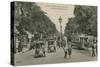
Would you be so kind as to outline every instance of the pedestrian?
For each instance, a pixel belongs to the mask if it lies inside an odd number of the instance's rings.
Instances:
[[[42,45],[42,49],[44,56],[46,56],[45,51],[45,45]]]
[[[96,42],[96,55],[98,55],[98,47]]]
[[[57,40],[57,45],[60,49],[61,44],[60,46],[61,43],[60,42],[60,37],[58,37]]]
[[[97,40],[95,40],[95,44],[96,48],[95,47],[96,51],[96,56],[98,53],[98,51]]]
[[[96,42],[93,42],[92,46],[91,44],[92,52],[92,57],[96,56],[96,53],[95,48],[97,51],[96,46]]]
[[[20,41],[18,47],[18,52],[21,52],[22,50],[22,45]]]
[[[63,45],[65,45],[65,47],[63,47],[65,55],[64,54],[64,58],[67,58],[68,50],[67,39],[65,36],[63,40]]]
[[[72,47],[71,40],[68,40],[68,53],[70,59],[72,55]]]
[[[64,58],[67,58],[68,51],[68,47],[66,45],[64,49],[64,55],[65,53]]]

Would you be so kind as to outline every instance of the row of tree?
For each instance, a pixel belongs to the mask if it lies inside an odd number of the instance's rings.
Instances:
[[[36,32],[39,33],[53,33],[57,32],[56,28],[53,22],[46,16],[46,12],[42,11],[41,9],[36,3],[32,2],[15,2],[14,15],[14,23],[16,27],[16,28],[20,34],[25,34],[25,31],[27,31],[32,34],[35,34]]]
[[[95,6],[82,6],[76,5],[75,8],[74,13],[75,17],[73,18],[69,18],[69,20],[67,24],[66,25],[65,31],[65,35],[68,36],[70,35],[71,37],[72,33],[80,33],[90,35],[97,36],[97,7]]]

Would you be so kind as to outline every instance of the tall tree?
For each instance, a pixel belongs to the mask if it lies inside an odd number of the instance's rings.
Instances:
[[[97,36],[97,7],[96,6],[79,6],[79,5],[75,6],[74,15],[76,16],[73,18],[70,19],[67,24],[66,23],[65,34],[68,34],[69,33],[71,34],[73,32],[77,31],[78,33],[83,33],[83,34],[90,34],[94,36]],[[72,32],[69,32],[68,30],[72,31]],[[71,28],[70,30],[69,28]],[[72,26],[73,25],[73,26]],[[68,32],[67,31],[68,31]]]
[[[46,33],[51,32],[55,33],[57,31],[55,26],[53,22],[44,14],[47,13],[42,10],[41,9],[36,3],[28,2],[15,2],[15,24],[17,24],[17,26],[16,26],[19,31],[20,32],[24,32],[24,30],[25,30],[31,33],[40,32],[38,33],[48,32]]]

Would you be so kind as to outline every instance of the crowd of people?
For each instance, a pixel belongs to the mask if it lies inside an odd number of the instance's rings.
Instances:
[[[71,58],[72,56],[73,51],[72,48],[73,50],[72,44],[72,40],[71,39],[66,37],[67,36],[63,36],[60,44],[59,39],[55,41],[57,42],[56,45],[57,46],[62,48],[64,52],[64,58],[69,58],[67,57]],[[97,42],[95,41],[94,40],[91,44],[90,49],[91,47],[91,56],[93,57],[97,56]],[[23,43],[19,42],[18,48],[18,52],[22,52],[23,48],[21,44]],[[32,49],[33,47],[34,49],[34,45],[33,45],[29,47]],[[61,44],[60,46],[58,45]],[[31,44],[31,43],[30,42],[30,44]]]
[[[62,43],[66,45],[65,46],[63,49],[64,49],[64,54],[65,52],[64,58],[67,58],[69,56],[70,59],[72,55],[72,48],[73,50],[72,46],[72,42],[70,38],[69,40],[66,36],[62,39],[66,42]],[[93,57],[97,56],[97,50],[98,52],[97,47],[97,40],[93,40],[91,44],[89,42],[88,45],[90,44],[90,47],[87,48],[91,48],[90,53],[91,51],[91,56]]]

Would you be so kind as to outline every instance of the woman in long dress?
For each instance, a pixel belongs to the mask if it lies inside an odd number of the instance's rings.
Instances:
[[[70,57],[71,59],[72,51],[71,39],[68,39],[67,41],[67,37],[64,37],[65,45],[64,50],[64,54],[65,52],[64,58],[67,58],[67,55],[69,55],[69,59]]]
[[[62,39],[63,46],[64,44],[63,50],[64,48],[64,54],[65,52],[64,58],[67,58],[68,50],[67,39],[68,38],[64,36],[63,41]]]
[[[70,59],[72,55],[72,45],[70,40],[68,43],[68,53]]]

